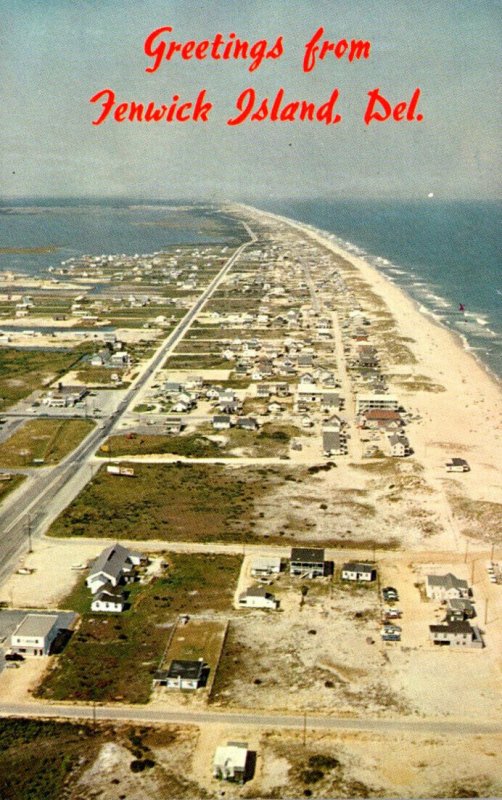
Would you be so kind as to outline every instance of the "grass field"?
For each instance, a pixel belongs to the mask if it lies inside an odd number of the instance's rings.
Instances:
[[[95,730],[89,725],[78,723],[16,719],[1,719],[0,724],[0,797],[4,800],[47,800],[68,797],[66,790],[70,777],[78,773],[83,761],[93,759],[106,736],[104,727]]]
[[[112,436],[106,441],[98,455],[104,457],[114,457],[130,455],[151,454],[163,454],[167,453],[195,458],[214,457],[223,454],[218,444],[207,438],[198,434],[188,434],[180,436],[158,435],[139,435],[133,438],[129,438],[125,435]]]
[[[131,478],[109,475],[103,467],[93,480],[54,522],[49,531],[50,535],[58,536],[115,537],[114,538],[209,541],[243,541],[250,539],[255,500],[265,495],[273,484],[273,470],[250,468],[232,468],[214,464],[134,464],[135,475]]]
[[[197,660],[202,659],[209,668],[209,674],[206,689],[210,692],[215,677],[223,646],[227,625],[226,621],[221,620],[190,619],[185,625],[177,625],[160,669],[168,669],[173,660]]]
[[[66,352],[42,351],[35,350],[0,349],[0,410],[8,408],[37,389],[41,388],[61,376],[79,362],[83,354],[89,351],[88,347],[79,347]]]
[[[20,428],[6,441],[0,444],[0,468],[13,468],[33,465],[34,460],[43,461],[43,465],[51,465],[56,464],[73,450],[94,427],[94,423],[90,420],[63,420],[37,419],[28,421]]]
[[[158,667],[166,646],[170,632],[169,623],[174,623],[180,613],[229,610],[241,563],[240,557],[197,554],[174,554],[165,557],[168,567],[164,576],[155,578],[148,584],[133,584],[128,588],[130,609],[118,615],[100,615],[89,612],[91,593],[85,588],[83,576],[72,593],[60,606],[76,610],[83,615],[81,625],[59,659],[55,668],[47,676],[37,691],[38,696],[58,700],[93,700],[106,701],[121,700],[133,703],[146,702],[150,695],[152,676]],[[208,655],[214,652],[213,641],[208,632]]]

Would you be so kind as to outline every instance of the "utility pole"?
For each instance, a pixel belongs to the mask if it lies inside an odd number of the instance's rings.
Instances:
[[[466,543],[464,558],[464,563],[468,562],[467,561],[467,557],[469,541],[467,538]]]
[[[490,561],[493,561],[494,551],[494,544],[492,541],[490,557]]]
[[[31,527],[31,519],[30,514],[28,514],[27,519],[27,525],[28,547],[28,553],[32,553],[33,552],[32,548]]]

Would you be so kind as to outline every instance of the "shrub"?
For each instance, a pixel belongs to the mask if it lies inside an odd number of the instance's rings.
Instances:
[[[333,769],[339,766],[339,761],[334,757],[326,755],[321,754],[317,754],[312,756],[308,759],[308,763],[309,767],[316,768],[320,768]]]
[[[304,783],[308,784],[312,784],[317,782],[321,780],[324,776],[324,774],[321,770],[317,769],[307,769],[302,772],[301,777]]]

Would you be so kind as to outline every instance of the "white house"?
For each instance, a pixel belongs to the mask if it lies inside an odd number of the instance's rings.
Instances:
[[[246,769],[248,757],[248,746],[246,743],[228,742],[226,746],[218,746],[216,749],[213,764],[213,775],[215,778],[243,783],[246,776]]]
[[[384,409],[399,410],[399,401],[395,396],[387,394],[356,394],[356,415],[359,415],[368,410],[373,409]]]
[[[393,433],[388,435],[390,455],[394,457],[403,457],[409,454],[410,450],[408,438],[402,434],[397,433]]]
[[[469,590],[467,580],[459,579],[451,573],[443,575],[428,575],[426,578],[426,594],[428,598],[442,602],[451,599],[467,598],[469,595]]]
[[[279,603],[273,594],[269,592],[263,587],[251,587],[239,596],[239,606],[247,608],[272,609],[277,609]]]
[[[173,660],[166,674],[165,685],[169,688],[173,688],[194,690],[200,687],[203,681],[204,671],[208,667],[205,667],[203,658],[196,661],[180,660]]]
[[[376,579],[376,569],[373,565],[364,563],[354,562],[348,562],[342,565],[342,572],[341,576],[343,580],[361,581],[370,582]]]
[[[111,613],[121,613],[125,608],[125,596],[120,590],[107,583],[102,589],[97,592],[91,604],[91,611]]]
[[[268,576],[281,573],[281,557],[263,556],[254,557],[251,563],[251,574],[256,577],[263,576]]]
[[[16,652],[24,655],[43,656],[48,655],[52,643],[56,637],[59,629],[58,624],[58,614],[27,614],[15,630],[11,636],[11,648]]]

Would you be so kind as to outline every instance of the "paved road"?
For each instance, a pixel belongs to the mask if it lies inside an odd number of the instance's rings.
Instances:
[[[237,248],[173,331],[166,338],[129,388],[117,401],[116,407],[109,417],[105,418],[62,463],[21,487],[11,498],[7,498],[0,513],[0,584],[10,575],[22,551],[29,546],[30,538],[40,535],[86,484],[90,480],[95,469],[89,464],[89,460],[102,443],[106,440],[123,415],[134,405],[139,394],[188,330],[198,314],[224,279],[244,250],[256,241],[256,236],[247,224],[243,223],[250,239]]]
[[[309,714],[296,715],[265,713],[255,713],[247,711],[227,712],[214,710],[198,711],[166,711],[145,706],[135,707],[57,705],[38,703],[26,703],[22,704],[0,704],[0,717],[14,716],[19,717],[82,719],[93,719],[111,721],[139,721],[149,723],[182,724],[192,725],[211,724],[239,725],[248,727],[293,729],[298,728],[336,730],[371,731],[375,733],[398,732],[409,732],[426,735],[431,734],[464,736],[481,735],[492,735],[502,733],[502,725],[494,723],[481,723],[458,720],[389,718],[381,719],[367,717],[355,718]]]

